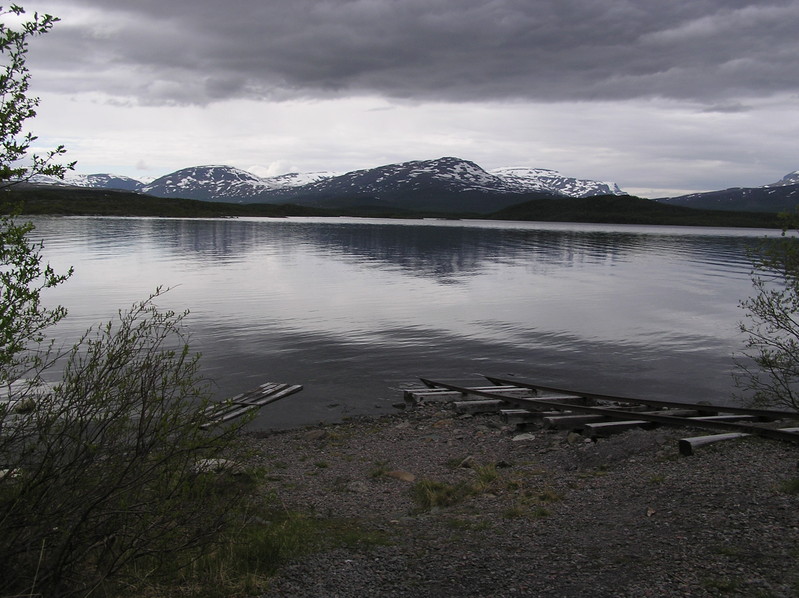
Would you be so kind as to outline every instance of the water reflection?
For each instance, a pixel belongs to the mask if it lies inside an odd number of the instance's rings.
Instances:
[[[127,250],[140,250],[144,242],[167,260],[186,259],[196,263],[233,263],[243,261],[251,254],[285,255],[298,251],[309,251],[318,255],[335,256],[400,268],[418,276],[446,278],[480,271],[485,263],[526,261],[568,267],[577,263],[595,264],[620,261],[645,252],[667,253],[679,256],[699,255],[703,264],[715,259],[724,264],[744,257],[740,249],[751,244],[751,237],[736,235],[655,235],[639,232],[521,228],[507,228],[408,224],[404,226],[353,221],[321,221],[251,219],[231,220],[164,220],[158,219],[64,218],[38,220],[39,229],[47,236],[49,245],[63,243],[76,249],[91,247],[97,258],[114,257]]]
[[[209,376],[217,381],[220,396],[230,395],[270,378],[303,383],[307,391],[265,414],[259,425],[299,423],[385,408],[401,396],[396,388],[420,375],[461,377],[482,370],[527,372],[548,383],[568,387],[578,380],[606,392],[656,394],[663,398],[726,398],[729,393],[730,353],[741,345],[737,334],[738,301],[750,293],[748,250],[766,231],[484,223],[365,221],[353,219],[302,219],[178,220],[91,218],[43,218],[36,221],[48,259],[58,267],[76,266],[75,278],[49,296],[68,307],[71,315],[58,332],[66,340],[163,284],[176,287],[161,301],[168,307],[192,310],[189,322]]]

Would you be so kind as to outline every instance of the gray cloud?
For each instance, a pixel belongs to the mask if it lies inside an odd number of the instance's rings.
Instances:
[[[799,84],[799,0],[449,0],[225,0],[42,0],[41,4],[65,20],[37,46],[36,70],[47,69],[47,80],[39,85],[62,91],[89,90],[134,97],[143,103],[202,104],[230,98],[280,99],[373,94],[416,101],[561,100],[604,100],[657,97],[696,101],[713,106],[734,106],[742,99],[796,91]]]

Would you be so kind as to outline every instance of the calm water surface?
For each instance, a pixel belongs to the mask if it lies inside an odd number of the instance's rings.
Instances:
[[[203,373],[214,381],[217,396],[222,399],[269,380],[304,384],[304,392],[264,409],[253,425],[260,428],[285,427],[360,414],[388,412],[420,375],[466,381],[478,373],[515,374],[546,384],[594,391],[678,400],[728,402],[732,393],[732,354],[740,350],[743,340],[736,326],[744,314],[737,304],[751,293],[747,250],[773,231],[668,227],[443,221],[404,221],[312,218],[298,219],[175,220],[122,218],[36,218],[36,235],[44,239],[46,259],[61,270],[74,265],[75,276],[45,299],[68,307],[70,317],[55,330],[62,341],[71,341],[90,325],[107,319],[161,285],[173,288],[158,304],[192,313],[187,320],[195,349],[203,353]]]

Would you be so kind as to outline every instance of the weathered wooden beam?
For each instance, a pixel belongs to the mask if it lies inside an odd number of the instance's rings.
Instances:
[[[723,441],[753,436],[752,434],[744,433],[724,433],[720,434],[716,434],[686,438],[678,440],[678,448],[681,455],[688,456],[693,455],[698,448],[708,445]],[[780,428],[781,431],[792,433],[799,433],[799,427],[794,427],[790,428]]]
[[[710,416],[702,416],[692,417],[692,419],[703,421],[716,421],[741,422],[748,421],[752,422],[761,421],[763,419],[752,415],[726,414]]]
[[[272,384],[261,389],[260,392],[256,389],[256,390],[239,399],[235,399],[231,401],[236,404],[243,405],[256,405],[261,403],[264,398],[271,396],[289,387],[289,384]]]
[[[265,383],[250,391],[237,395],[231,399],[222,402],[209,405],[204,412],[208,417],[208,421],[201,425],[200,429],[207,429],[214,425],[218,425],[243,416],[252,411],[296,393],[303,389],[303,385],[292,385],[280,383]]]
[[[545,428],[568,429],[577,429],[582,428],[584,424],[593,423],[599,423],[607,420],[607,416],[596,414],[566,415],[556,414],[556,415],[544,417],[541,422]],[[608,408],[618,411],[622,411],[634,416],[641,415],[665,415],[675,417],[690,417],[696,415],[696,410],[667,410],[649,411],[650,407],[642,406],[638,408],[628,409],[613,406]],[[752,416],[732,416],[722,416],[728,418],[747,418]],[[715,417],[697,417],[696,419],[710,420],[715,419]],[[734,421],[734,419],[730,419],[727,421]]]
[[[217,425],[245,415],[251,411],[256,410],[257,406],[242,406],[234,409],[227,410],[219,414],[212,420],[201,425],[201,429],[207,429],[213,425]]]
[[[565,429],[577,429],[581,428],[588,423],[598,423],[608,420],[604,415],[580,414],[578,415],[563,415],[549,416],[542,418],[541,422],[544,428]]]
[[[721,441],[751,436],[750,434],[744,433],[724,433],[679,439],[678,443],[678,448],[681,455],[690,456],[694,454],[695,450],[703,446]]]
[[[457,413],[464,414],[491,413],[495,413],[499,412],[501,408],[508,405],[508,403],[501,400],[486,399],[484,400],[458,401],[453,402],[454,409]]]
[[[236,403],[245,402],[254,397],[270,392],[277,387],[282,385],[278,383],[267,382],[233,397],[227,401],[231,403]],[[288,386],[284,384],[283,387]]]
[[[514,424],[518,424],[538,422],[544,417],[561,415],[571,412],[563,411],[532,411],[524,409],[504,409],[500,411],[500,417],[505,423]]]
[[[593,423],[586,423],[583,427],[583,434],[592,438],[600,437],[604,437],[609,435],[647,426],[653,426],[652,422],[644,420],[624,420],[620,421],[609,421]]]
[[[466,392],[441,389],[433,389],[429,388],[419,389],[411,389],[405,390],[403,395],[406,405],[410,406],[414,406],[420,403],[433,402],[448,402],[463,399],[469,396],[480,396],[475,393],[482,391],[490,390],[496,394],[523,398],[533,396],[532,391],[513,386],[492,386],[488,387],[483,387],[469,388]]]

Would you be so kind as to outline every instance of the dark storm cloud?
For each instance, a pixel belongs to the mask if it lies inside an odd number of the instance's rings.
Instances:
[[[82,88],[134,96],[145,102],[204,103],[232,97],[261,98],[325,97],[363,93],[415,100],[479,101],[484,100],[592,100],[657,97],[695,100],[711,105],[737,106],[736,100],[794,91],[799,87],[799,0],[269,0],[264,2],[252,0],[61,0],[50,10],[58,14],[58,5],[97,9],[96,19],[64,19],[39,57],[66,75],[52,75],[51,86],[66,89]]]

